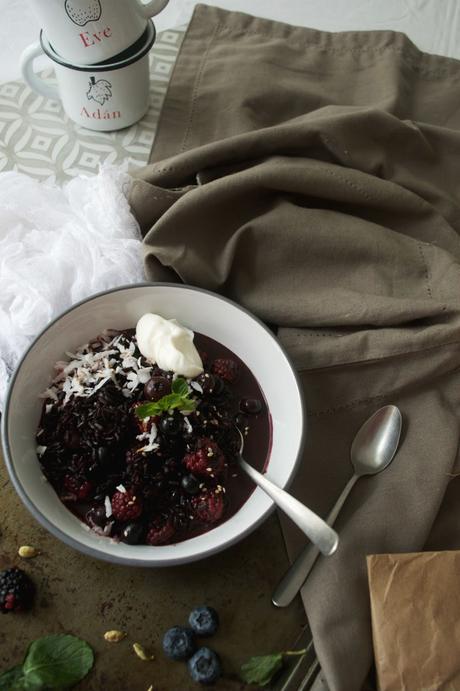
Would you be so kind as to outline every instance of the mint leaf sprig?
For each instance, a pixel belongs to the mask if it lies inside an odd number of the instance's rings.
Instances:
[[[75,636],[64,634],[57,634],[43,637],[32,642],[28,649],[23,663],[0,675],[0,691],[40,691],[52,689],[60,689],[72,687],[85,677],[94,664],[94,655],[90,646],[84,641]]]
[[[193,412],[197,406],[197,401],[189,396],[188,384],[184,378],[179,377],[172,381],[171,393],[164,396],[157,401],[143,404],[137,407],[135,411],[138,418],[142,419],[153,416],[157,416],[164,412],[175,409],[181,410],[185,412]]]
[[[285,657],[290,656],[303,656],[308,651],[305,649],[296,651],[286,651],[269,655],[251,657],[246,663],[242,665],[240,675],[243,681],[250,684],[256,684],[262,687],[268,685],[276,674],[281,670],[285,663]]]

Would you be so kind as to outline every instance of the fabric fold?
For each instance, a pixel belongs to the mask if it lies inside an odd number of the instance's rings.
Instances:
[[[169,86],[150,166],[136,174],[130,203],[143,231],[146,272],[151,280],[177,280],[214,290],[238,301],[274,327],[301,374],[308,411],[307,445],[301,468],[292,486],[297,496],[322,515],[326,516],[352,472],[348,454],[355,432],[370,414],[386,403],[397,404],[403,412],[404,432],[400,449],[392,465],[382,475],[360,480],[339,517],[340,548],[333,557],[319,560],[302,593],[320,661],[331,691],[360,691],[372,662],[372,642],[365,556],[377,552],[419,551],[429,540],[432,548],[458,547],[459,508],[445,516],[444,496],[452,507],[459,488],[453,479],[458,461],[460,398],[460,181],[456,169],[460,151],[460,62],[421,53],[405,36],[386,31],[329,33],[300,28],[198,5],[190,24]],[[302,536],[283,519],[288,550],[293,558],[304,544]]]

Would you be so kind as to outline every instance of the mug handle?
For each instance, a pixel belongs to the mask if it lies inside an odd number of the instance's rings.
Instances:
[[[138,0],[138,7],[140,12],[142,16],[148,19],[156,15],[162,11],[166,6],[170,0],[151,0],[147,3],[143,3],[142,0]]]
[[[56,86],[49,84],[35,73],[33,66],[34,61],[39,55],[44,54],[39,40],[37,42],[28,46],[22,53],[20,61],[21,72],[25,81],[31,89],[49,99],[57,101],[61,100],[58,89]]]

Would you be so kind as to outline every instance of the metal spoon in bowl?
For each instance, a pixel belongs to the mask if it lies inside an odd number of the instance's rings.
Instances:
[[[236,426],[240,439],[240,447],[237,458],[240,467],[275,503],[304,533],[323,555],[330,555],[336,550],[338,543],[337,533],[323,520],[299,501],[271,481],[264,475],[257,471],[243,459],[242,454],[244,446],[244,439],[240,430]]]
[[[351,460],[354,470],[354,474],[346,485],[335,505],[327,518],[327,524],[332,526],[351,490],[359,478],[365,475],[373,475],[382,471],[391,463],[398,448],[402,424],[402,417],[399,409],[393,405],[388,405],[378,410],[364,423],[355,436],[351,449]],[[319,556],[319,552],[314,545],[308,544],[288,570],[276,588],[272,597],[272,603],[278,607],[284,607],[290,604],[300,590]]]

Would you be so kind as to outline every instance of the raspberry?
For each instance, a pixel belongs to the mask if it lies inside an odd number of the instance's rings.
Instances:
[[[191,503],[192,509],[199,520],[203,523],[215,523],[222,517],[224,510],[224,500],[222,492],[214,491],[207,492],[204,492],[196,497],[192,498]]]
[[[168,543],[175,533],[175,529],[173,523],[169,518],[165,519],[161,519],[154,520],[151,525],[146,537],[147,544],[154,545],[160,545]]]
[[[238,375],[238,365],[234,360],[221,358],[213,361],[212,366],[212,372],[226,381],[231,383],[235,381]]]
[[[137,519],[142,512],[142,504],[141,499],[130,491],[124,492],[115,492],[111,499],[112,511],[113,516],[118,520],[123,521],[129,521]]]
[[[225,458],[216,442],[206,437],[203,437],[198,440],[196,451],[186,454],[183,459],[183,463],[189,472],[198,475],[205,476],[222,474],[225,469]]]
[[[34,592],[34,585],[27,575],[22,570],[13,567],[0,573],[0,612],[5,613],[23,611],[31,608]]]
[[[83,500],[87,498],[91,492],[93,488],[92,484],[88,481],[79,479],[75,476],[67,475],[64,479],[64,488],[73,496],[75,501]]]

